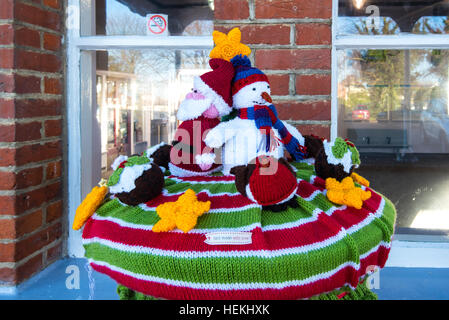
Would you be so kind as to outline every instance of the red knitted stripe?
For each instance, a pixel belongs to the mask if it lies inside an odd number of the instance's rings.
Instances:
[[[241,79],[235,82],[232,86],[232,95],[234,95],[243,87],[255,82],[263,81],[268,82],[268,77],[264,74],[254,74],[247,77]]]
[[[232,300],[256,300],[297,299],[308,298],[325,292],[329,292],[340,288],[349,282],[354,288],[359,283],[358,279],[362,276],[366,274],[367,267],[375,265],[382,267],[385,265],[390,249],[381,246],[378,250],[372,253],[367,257],[361,260],[361,268],[357,271],[351,266],[347,266],[326,279],[322,279],[302,286],[293,286],[282,289],[256,289],[234,290],[227,290],[195,289],[170,285],[139,279],[114,271],[107,267],[98,265],[94,262],[90,263],[94,270],[105,274],[109,276],[119,283],[131,289],[151,296],[174,300],[196,299]]]

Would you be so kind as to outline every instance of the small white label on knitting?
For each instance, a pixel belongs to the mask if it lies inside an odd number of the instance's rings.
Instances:
[[[206,238],[205,243],[212,245],[237,245],[252,244],[252,232],[213,232],[205,234]]]

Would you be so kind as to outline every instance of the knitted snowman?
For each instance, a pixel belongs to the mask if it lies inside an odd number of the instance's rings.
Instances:
[[[267,76],[260,70],[251,66],[251,62],[247,56],[238,55],[231,60],[235,70],[235,76],[232,82],[232,92],[233,106],[237,111],[237,117],[226,122],[222,122],[208,133],[204,141],[211,148],[219,148],[223,146],[222,159],[224,174],[229,174],[232,167],[248,164],[252,160],[262,155],[270,156],[280,160],[284,155],[284,150],[288,151],[296,161],[305,158],[304,138],[294,127],[278,119],[276,108],[271,103],[270,86]]]
[[[209,61],[212,71],[206,73],[198,77],[194,77],[194,87],[191,92],[187,94],[185,99],[179,107],[177,115],[178,120],[183,121],[179,126],[175,134],[175,139],[170,154],[170,162],[168,166],[171,174],[177,176],[191,176],[206,175],[221,169],[220,165],[215,163],[215,157],[214,150],[206,146],[203,139],[209,130],[217,126],[220,122],[219,117],[224,116],[230,113],[232,109],[231,88],[231,81],[234,75],[234,69],[231,63],[223,59],[216,58]]]
[[[146,156],[134,156],[130,157],[124,156],[119,156],[111,166],[115,170],[109,178],[107,185],[110,193],[116,196],[122,203],[133,206],[147,202],[161,194],[164,184],[164,176],[161,168]]]

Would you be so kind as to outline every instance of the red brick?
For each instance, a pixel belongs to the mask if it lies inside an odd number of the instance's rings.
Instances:
[[[61,115],[61,105],[62,103],[60,99],[48,99],[44,100],[40,99],[21,99],[15,101],[15,117],[20,118],[42,117],[45,116],[54,116]]]
[[[57,223],[22,240],[16,244],[16,252],[15,257],[16,261],[20,260],[26,257],[61,237],[62,233],[62,227],[60,223]]]
[[[55,142],[50,142],[43,144],[37,143],[39,144],[27,145],[17,149],[16,162],[17,165],[23,165],[28,163],[41,161],[58,157],[62,155],[62,146],[60,140]]]
[[[6,25],[0,25],[0,45],[5,45],[12,44],[14,40],[14,31],[12,25],[8,24],[4,24]]]
[[[16,213],[16,197],[14,196],[0,196],[0,206],[1,210],[0,211],[0,215],[15,215]]]
[[[47,164],[46,171],[46,180],[50,180],[61,177],[62,169],[62,161],[58,161],[56,162],[52,162]]]
[[[22,50],[21,49],[16,51],[16,62],[15,64],[16,68],[28,70],[32,70],[44,72],[61,72],[61,58],[53,54],[45,54]]]
[[[0,148],[0,166],[8,166],[15,165],[16,150],[15,149],[7,148]]]
[[[282,70],[293,69],[330,69],[331,63],[331,53],[330,49],[262,49],[256,51],[255,58],[257,67],[261,69],[278,69]]]
[[[330,101],[299,102],[292,101],[284,102],[279,102],[275,104],[278,112],[279,118],[285,120],[331,120],[331,105]]]
[[[215,8],[214,15],[216,20],[232,20],[245,19],[249,18],[249,6],[247,0],[231,0],[233,1],[225,0],[215,0],[214,3]]]
[[[11,268],[1,268],[0,271],[0,284],[9,284],[7,285],[15,284],[16,282],[16,270]]]
[[[272,95],[288,95],[289,93],[289,75],[266,75],[269,79],[271,92]]]
[[[0,171],[0,190],[11,190],[15,188],[16,182],[16,177],[14,172],[10,172]]]
[[[16,237],[20,237],[37,229],[42,226],[43,216],[42,210],[40,209],[32,213],[22,217],[17,218],[16,225]]]
[[[44,5],[55,9],[59,9],[60,7],[60,1],[58,0],[44,0]]]
[[[14,67],[14,50],[9,48],[1,48],[0,51],[0,68],[10,69]]]
[[[24,93],[40,93],[41,91],[40,78],[33,76],[27,76],[15,75],[15,92],[19,94]]]
[[[46,221],[47,223],[51,223],[52,221],[56,220],[62,216],[63,208],[62,204],[62,200],[59,201],[49,205],[47,208],[46,213]]]
[[[20,237],[37,229],[42,226],[42,210],[37,210],[37,211],[22,217],[4,219],[0,219],[0,239],[14,239]]]
[[[332,14],[332,0],[268,0],[255,0],[255,15],[257,19],[286,18],[325,18],[323,19],[331,18]]]
[[[331,45],[331,26],[327,24],[309,23],[311,24],[296,24],[296,43],[299,45]]]
[[[45,122],[45,136],[47,137],[56,136],[60,136],[62,133],[62,121],[60,120],[48,120],[46,121]]]
[[[330,138],[330,127],[327,125],[303,124],[305,125],[297,125],[296,127],[302,135],[308,135],[313,134],[317,136],[322,137],[329,140]]]
[[[41,138],[41,132],[40,132],[42,127],[41,122],[32,122],[28,123],[16,123],[15,141],[21,142],[23,141],[27,141],[36,140]]]
[[[296,93],[303,95],[331,95],[331,75],[298,75],[296,78]]]
[[[45,78],[45,93],[52,94],[61,94],[62,92],[62,80],[58,78]]]
[[[51,11],[46,11],[41,9],[37,7],[22,3],[16,3],[15,8],[15,18],[18,20],[35,25],[54,30],[59,31],[61,27],[61,20],[59,14]]]
[[[16,230],[15,219],[11,218],[6,218],[8,219],[0,219],[0,239],[14,239],[16,236]],[[1,282],[1,278],[0,276],[0,280]]]
[[[14,84],[14,75],[10,74],[6,74],[0,73],[0,92],[2,92],[13,93],[15,85]]]
[[[13,141],[19,142],[40,139],[42,134],[40,133],[41,127],[41,122],[32,122],[30,123],[17,123],[14,125],[0,125],[0,142],[15,142]]]
[[[14,262],[15,260],[16,249],[14,243],[0,243],[0,262]]]
[[[40,35],[38,31],[30,29],[25,27],[22,27],[15,30],[15,43],[18,45],[40,48],[41,45],[40,40]]]
[[[19,189],[23,189],[32,186],[36,186],[42,183],[43,179],[43,167],[34,167],[36,168],[31,168],[25,169],[17,173],[16,178],[16,188]]]
[[[0,10],[0,19],[13,19],[14,15],[14,0],[3,0],[1,1]]]
[[[242,43],[249,44],[278,44],[282,45],[286,44],[290,44],[290,27],[286,25],[247,25],[238,27],[242,33]],[[234,27],[232,26],[219,26],[214,29],[222,32],[227,33]]]
[[[60,50],[61,46],[61,38],[60,36],[47,33],[44,33],[44,39],[43,37],[44,44],[44,48],[48,50],[55,51],[56,51]]]
[[[18,267],[17,268],[16,282],[20,282],[31,277],[33,275],[39,271],[43,268],[43,255],[44,254],[40,253],[23,264]]]
[[[46,202],[53,200],[55,198],[60,197],[62,193],[61,186],[61,182],[57,182],[50,185],[31,191],[21,194],[17,195],[16,198],[15,210],[15,214],[19,214],[30,209],[39,207]]]
[[[47,250],[47,260],[48,262],[52,262],[61,257],[62,255],[62,243],[60,243]]]
[[[10,99],[0,99],[0,118],[6,118],[4,119],[10,118],[14,118],[15,116],[15,107],[14,100]]]

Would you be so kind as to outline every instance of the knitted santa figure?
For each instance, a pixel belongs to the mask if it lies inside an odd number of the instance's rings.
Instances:
[[[215,163],[215,155],[213,149],[206,146],[203,140],[208,131],[216,126],[220,123],[219,117],[229,114],[232,109],[231,90],[231,81],[234,75],[234,69],[231,63],[223,59],[212,59],[208,62],[213,70],[202,75],[194,78],[194,87],[181,104],[178,110],[177,119],[183,121],[180,125],[175,133],[175,139],[170,154],[170,160],[169,167],[170,173],[176,176],[187,176],[206,175],[220,169],[220,165]]]
[[[232,90],[233,106],[239,112],[237,117],[229,121],[221,123],[209,132],[205,139],[206,145],[212,148],[218,148],[223,146],[223,174],[229,174],[232,167],[246,164],[261,155],[266,155],[278,159],[283,157],[285,148],[295,160],[302,160],[305,155],[304,139],[297,129],[279,119],[277,113],[270,96],[270,86],[267,76],[257,68],[251,67],[251,63],[248,57],[239,55],[231,60],[235,68],[235,76],[232,83]]]

